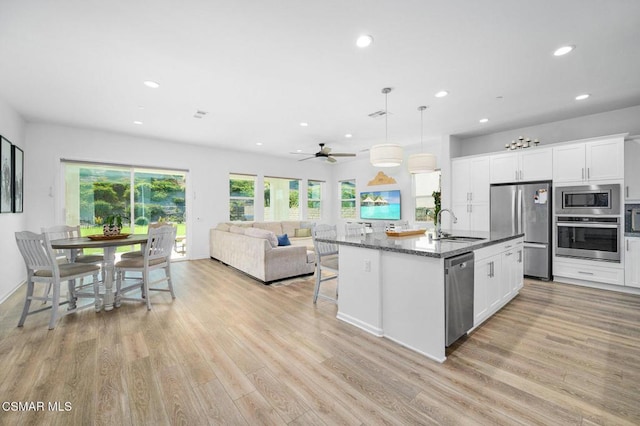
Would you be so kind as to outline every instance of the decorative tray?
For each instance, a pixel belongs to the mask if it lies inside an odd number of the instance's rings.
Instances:
[[[426,233],[426,229],[410,229],[412,230],[396,231],[386,231],[386,235],[388,236],[397,237],[403,236],[418,235]]]
[[[102,234],[88,235],[87,236],[90,240],[97,241],[111,240],[124,239],[129,237],[131,235],[128,233],[121,233],[121,234],[109,236],[106,236]]]

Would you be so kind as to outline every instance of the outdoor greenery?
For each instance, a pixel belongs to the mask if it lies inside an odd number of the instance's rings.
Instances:
[[[109,216],[122,216],[127,224],[133,216],[137,225],[144,225],[162,219],[171,222],[180,223],[184,222],[185,208],[185,184],[183,176],[151,173],[136,173],[134,180],[134,212],[131,211],[130,201],[131,197],[130,172],[118,170],[98,170],[91,168],[81,168],[79,174],[79,183],[80,221],[82,225],[102,225]]]

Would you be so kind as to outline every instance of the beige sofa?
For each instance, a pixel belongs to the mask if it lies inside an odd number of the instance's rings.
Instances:
[[[276,281],[297,276],[313,274],[315,269],[315,256],[312,239],[310,235],[311,222],[289,221],[280,222],[222,223],[210,230],[210,257],[241,271],[267,284]],[[277,246],[277,236],[288,235],[291,246]],[[306,234],[310,236],[301,236]]]

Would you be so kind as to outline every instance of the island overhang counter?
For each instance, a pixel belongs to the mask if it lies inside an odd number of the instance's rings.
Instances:
[[[439,362],[445,362],[445,285],[444,260],[465,253],[483,253],[480,257],[476,256],[476,264],[488,257],[492,259],[504,255],[522,264],[522,250],[523,234],[502,234],[473,231],[456,231],[453,237],[467,237],[459,240],[438,240],[428,232],[422,236],[390,237],[383,233],[370,233],[360,237],[342,237],[318,240],[337,244],[339,251],[339,289],[337,318],[377,336],[387,338]],[[511,282],[499,288],[478,287],[483,280],[476,276],[474,301],[478,308],[474,307],[474,328],[517,295],[518,284]],[[482,268],[475,274],[496,275],[495,259]],[[510,275],[510,279],[522,282],[522,268],[513,268],[505,275]],[[500,299],[489,308],[485,300],[489,294],[495,294]]]

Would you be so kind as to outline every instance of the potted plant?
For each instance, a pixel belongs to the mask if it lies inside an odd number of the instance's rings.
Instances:
[[[116,215],[111,215],[106,218],[103,227],[103,232],[104,236],[113,236],[121,234],[122,224],[122,216],[115,214]]]

